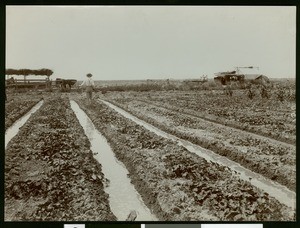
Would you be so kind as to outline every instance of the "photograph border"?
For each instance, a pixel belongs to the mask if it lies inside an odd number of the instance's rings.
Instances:
[[[67,222],[49,222],[45,221],[37,222],[8,222],[4,221],[4,158],[5,150],[3,150],[3,156],[1,156],[1,166],[2,170],[1,181],[2,186],[1,191],[2,200],[1,209],[1,227],[9,228],[12,227],[16,228],[21,227],[41,227],[45,228],[56,227],[62,227],[66,224],[86,224],[86,227],[93,227],[97,224],[101,227],[120,228],[120,225],[124,225],[123,228],[128,227],[137,228],[138,225],[143,224],[188,224],[217,224],[221,222],[225,224],[236,223],[236,224],[243,223],[243,224],[262,223],[264,228],[273,228],[282,227],[293,228],[300,227],[298,208],[299,208],[299,196],[298,198],[299,188],[297,183],[296,198],[296,222],[282,222],[278,221],[272,222],[263,222],[259,221],[255,222],[251,221],[247,222],[205,221],[183,221],[177,222],[179,221],[139,222],[108,222],[104,221],[92,222],[81,221]],[[5,34],[5,7],[11,5],[41,5],[45,6],[50,5],[54,6],[55,5],[76,5],[81,6],[90,5],[88,6],[97,5],[125,5],[158,5],[173,6],[200,5],[199,1],[188,1],[172,0],[152,1],[148,0],[140,1],[120,1],[116,0],[108,1],[110,0],[102,1],[79,0],[73,1],[45,1],[41,0],[29,1],[20,1],[6,0],[1,6],[1,19],[0,19],[2,34]],[[300,83],[298,79],[297,81],[299,62],[298,54],[299,50],[298,40],[299,34],[299,2],[295,1],[256,1],[244,1],[201,1],[201,5],[214,5],[231,6],[235,5],[280,6],[294,6],[297,8],[296,39],[296,91]],[[5,75],[5,35],[1,35],[1,42],[2,52],[1,65],[2,75]],[[1,77],[2,97],[1,103],[4,112],[5,106],[4,94],[5,88],[5,77]],[[3,133],[1,143],[4,148],[4,139],[5,131],[4,118],[2,118],[2,127]],[[296,165],[297,169],[296,182],[299,182],[299,160],[296,156]],[[298,140],[295,147],[298,153]],[[300,122],[297,120],[297,129]],[[296,99],[296,103],[298,106],[298,100],[300,99]],[[2,116],[6,116],[3,111]],[[299,95],[296,93],[298,98]]]

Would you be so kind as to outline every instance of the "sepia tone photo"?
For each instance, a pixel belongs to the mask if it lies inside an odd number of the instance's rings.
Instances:
[[[296,7],[292,6],[6,6],[5,126],[4,221],[60,221],[75,222],[138,221],[200,221],[220,221],[225,222],[248,221],[296,221]]]

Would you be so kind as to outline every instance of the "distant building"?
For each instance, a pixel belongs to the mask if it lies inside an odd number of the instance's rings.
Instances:
[[[226,72],[228,73],[222,72],[222,74],[218,74],[214,79],[214,80],[216,83],[220,83],[223,85],[227,85],[231,83],[232,82],[246,83],[261,84],[266,85],[270,83],[270,81],[268,77],[264,75],[258,74],[236,74],[236,72],[235,71],[231,72]]]
[[[237,74],[236,71],[231,71],[229,72],[223,72],[215,73],[216,77],[214,77],[214,81],[218,84],[218,83],[224,85],[230,84],[232,82],[243,82],[244,80],[245,75],[241,74]]]
[[[214,78],[215,82],[223,85],[227,85],[232,83],[233,82],[237,82],[242,84],[247,83],[262,84],[266,84],[270,82],[268,78],[264,75],[258,74],[247,74],[241,73],[240,69],[259,69],[259,67],[249,66],[245,67],[234,67],[237,69],[234,71],[228,71],[215,73],[216,78],[215,76]]]

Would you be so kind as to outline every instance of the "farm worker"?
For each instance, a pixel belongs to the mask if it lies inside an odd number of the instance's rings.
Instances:
[[[82,87],[80,86],[85,86],[86,94],[90,104],[92,103],[92,92],[94,88],[95,84],[94,86],[94,81],[91,79],[92,75],[93,74],[89,73],[87,75],[87,79],[83,81],[83,83],[79,86]]]

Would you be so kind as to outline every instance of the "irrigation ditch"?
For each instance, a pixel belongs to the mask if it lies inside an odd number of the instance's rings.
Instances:
[[[71,100],[71,106],[84,130],[91,144],[91,149],[96,159],[102,166],[102,171],[105,177],[108,181],[107,185],[104,189],[109,196],[109,203],[112,211],[120,221],[125,221],[132,210],[137,212],[136,221],[154,221],[158,219],[151,212],[144,203],[139,193],[135,189],[131,182],[130,178],[128,176],[129,174],[125,166],[116,158],[107,141],[95,127],[92,121],[78,105],[76,102]]]
[[[150,131],[165,138],[170,139],[176,142],[179,146],[183,146],[189,151],[196,154],[201,157],[205,158],[207,161],[217,163],[220,165],[228,167],[242,179],[246,181],[250,181],[252,185],[256,186],[257,188],[261,189],[266,192],[271,196],[275,198],[283,204],[294,209],[295,209],[296,205],[296,196],[295,192],[291,191],[286,187],[266,178],[265,177],[250,170],[245,168],[238,163],[231,160],[223,156],[217,154],[212,151],[208,150],[190,142],[186,140],[181,139],[173,135],[167,133],[136,117],[122,109],[118,107],[113,104],[103,100],[99,100],[102,102],[112,108],[119,113],[125,117],[144,127]]]
[[[146,205],[157,215],[159,220],[187,221],[194,220],[270,220],[293,219],[294,203],[293,199],[294,195],[288,190],[281,196],[287,197],[290,207],[288,207],[277,200],[268,193],[261,190],[248,181],[242,179],[230,168],[211,161],[208,161],[196,154],[192,153],[182,146],[172,140],[161,137],[154,133],[149,131],[121,115],[103,103],[95,103],[91,106],[87,106],[83,100],[79,98],[74,98],[79,105],[86,113],[94,123],[96,127],[107,139],[117,158],[123,162],[129,171],[132,182],[142,197]],[[229,185],[231,189],[238,189],[235,193],[228,192]],[[253,207],[257,208],[250,212],[245,208]],[[275,212],[270,216],[269,211]],[[281,202],[286,201],[281,198]]]
[[[218,154],[236,162],[253,171],[258,173],[287,187],[294,192],[296,188],[296,150],[295,146],[277,141],[258,136],[224,126],[210,122],[204,121],[196,117],[159,107],[150,105],[133,99],[123,98],[114,98],[109,97],[108,101],[141,119],[172,135],[175,135],[180,138],[189,141],[202,147],[213,151]]]
[[[182,139],[148,123],[104,100],[94,101],[92,105],[88,105],[83,94],[55,94],[44,99],[22,118],[7,130],[5,157],[5,221],[125,221],[128,215],[135,210],[135,221],[295,221],[295,193],[289,189],[264,176],[245,168],[238,163],[193,143],[186,139]]]
[[[106,180],[101,170],[101,165],[93,157],[90,147],[90,143],[70,106],[69,98],[61,96],[51,96],[44,99],[44,104],[34,113],[30,117],[8,144],[5,151],[5,190],[4,221],[114,221],[117,219],[110,209],[108,198],[108,194],[104,192],[104,185]]]
[[[23,115],[18,119],[11,125],[6,129],[5,134],[5,148],[11,139],[18,133],[19,129],[23,126],[33,113],[34,113],[41,107],[44,102],[45,101],[41,100],[30,109],[27,113],[25,112],[24,111],[25,115]]]

